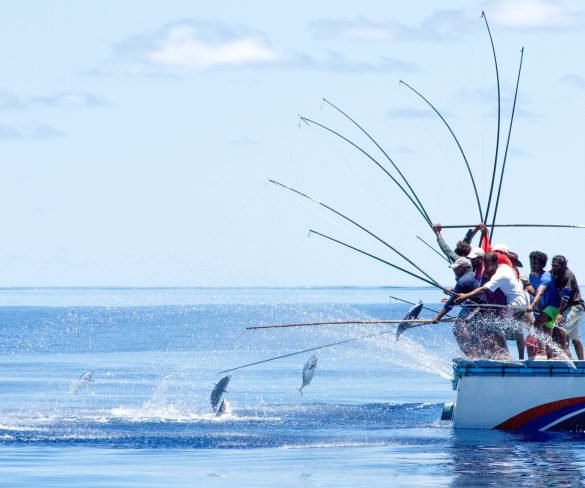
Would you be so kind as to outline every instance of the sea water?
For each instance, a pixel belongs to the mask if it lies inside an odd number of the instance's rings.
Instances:
[[[396,341],[394,325],[334,325],[246,330],[250,326],[345,320],[400,319],[410,306],[388,298],[392,296],[415,302],[420,298],[437,309],[441,294],[425,288],[340,288],[54,289],[0,289],[0,486],[144,487],[149,486],[255,487],[320,486],[479,486],[580,486],[585,466],[585,436],[578,434],[548,434],[526,435],[487,431],[454,431],[450,423],[440,420],[443,402],[455,400],[451,385],[451,358],[461,356],[447,324],[430,324],[408,330]],[[210,404],[210,392],[228,369],[284,355],[290,356],[233,371],[225,396],[231,406],[227,414],[217,417]],[[300,396],[303,366],[312,353],[319,359],[313,379]],[[433,312],[423,311],[422,317],[432,318]],[[91,370],[91,382],[81,377]]]

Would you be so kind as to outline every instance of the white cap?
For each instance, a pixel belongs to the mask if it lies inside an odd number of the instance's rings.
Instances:
[[[494,252],[498,251],[507,254],[509,253],[509,247],[505,244],[500,243],[500,244],[495,245],[492,247],[492,251]]]
[[[469,259],[473,259],[475,258],[482,257],[485,255],[485,251],[481,248],[479,247],[473,247],[467,257]]]

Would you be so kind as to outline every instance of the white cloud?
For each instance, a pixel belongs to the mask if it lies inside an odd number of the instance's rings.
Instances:
[[[130,38],[114,46],[114,57],[89,73],[96,75],[182,76],[190,72],[196,72],[217,69],[244,69],[251,66],[256,67],[303,70],[316,70],[345,73],[364,73],[411,72],[418,71],[418,67],[415,63],[381,56],[369,59],[348,57],[345,53],[337,51],[302,53],[304,52],[287,52],[274,48],[264,34],[242,27],[216,22],[208,22],[196,20],[183,20],[164,26],[156,32]]]
[[[194,25],[184,24],[167,27],[161,34],[161,38],[154,41],[152,46],[146,53],[147,58],[154,63],[169,67],[183,69],[207,69],[215,67],[278,62],[282,56],[276,51],[259,35],[251,33],[231,38],[219,40],[211,40],[202,38]]]
[[[30,124],[16,127],[3,124],[0,124],[0,140],[20,140],[43,139],[53,139],[63,137],[63,133],[52,127],[45,124]]]
[[[78,108],[104,106],[106,104],[103,99],[95,95],[87,93],[71,92],[61,92],[47,96],[32,97],[27,101],[32,105],[36,105],[52,107],[63,107]]]
[[[582,15],[577,15],[560,3],[555,1],[537,0],[495,0],[488,3],[486,7],[486,14],[489,14],[488,20],[493,20],[495,24],[507,27],[524,28],[535,28],[566,27],[576,25]]]
[[[67,108],[82,108],[103,106],[106,105],[105,101],[99,97],[90,93],[68,92],[66,91],[48,95],[28,97],[21,97],[8,92],[0,92],[0,110],[24,110],[36,107]]]
[[[565,76],[561,79],[562,83],[568,86],[580,89],[585,89],[585,77],[579,75],[573,74]]]

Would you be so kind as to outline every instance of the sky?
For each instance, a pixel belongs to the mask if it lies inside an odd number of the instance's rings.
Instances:
[[[585,73],[582,51],[585,40],[585,6],[582,2],[549,0],[345,1],[296,2],[234,1],[32,2],[25,0],[4,4],[0,32],[2,79],[0,83],[0,201],[4,214],[0,254],[0,286],[232,286],[425,285],[420,280],[368,256],[309,232],[311,228],[418,274],[404,259],[356,226],[319,205],[267,181],[273,179],[309,195],[349,217],[394,247],[439,282],[449,286],[454,280],[446,262],[416,237],[434,245],[434,234],[413,203],[377,163],[402,182],[386,156],[356,126],[322,99],[327,99],[361,125],[397,165],[434,222],[450,225],[479,223],[480,215],[470,176],[456,142],[435,112],[399,80],[415,88],[437,108],[457,137],[470,166],[483,210],[487,207],[498,132],[498,103],[496,73],[488,32],[480,13],[485,10],[495,45],[501,93],[498,169],[503,163],[522,48],[524,56],[497,218],[499,224],[540,223],[585,224],[582,118],[585,105]],[[528,253],[536,248],[551,256],[564,253],[578,278],[585,275],[585,229],[495,229],[494,242],[506,242],[528,266]],[[445,239],[454,245],[466,230],[444,230]]]

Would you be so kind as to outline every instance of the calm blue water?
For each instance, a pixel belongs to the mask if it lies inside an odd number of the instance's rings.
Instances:
[[[8,289],[0,290],[0,486],[72,486],[87,487],[202,486],[206,487],[275,486],[487,486],[580,486],[585,466],[584,436],[555,434],[527,436],[495,432],[453,431],[450,424],[439,420],[443,402],[455,399],[450,384],[451,358],[460,355],[447,324],[424,326],[407,332],[397,343],[392,333],[314,351],[319,361],[313,380],[300,396],[301,370],[312,351],[234,371],[225,397],[231,402],[231,413],[216,418],[208,401],[219,371],[305,349],[384,331],[394,331],[394,326],[333,326],[245,331],[246,326],[345,319],[400,318],[409,306],[389,301],[389,295],[432,303],[441,297],[429,289],[365,288],[273,289]],[[79,382],[79,376],[91,369],[92,382]]]

